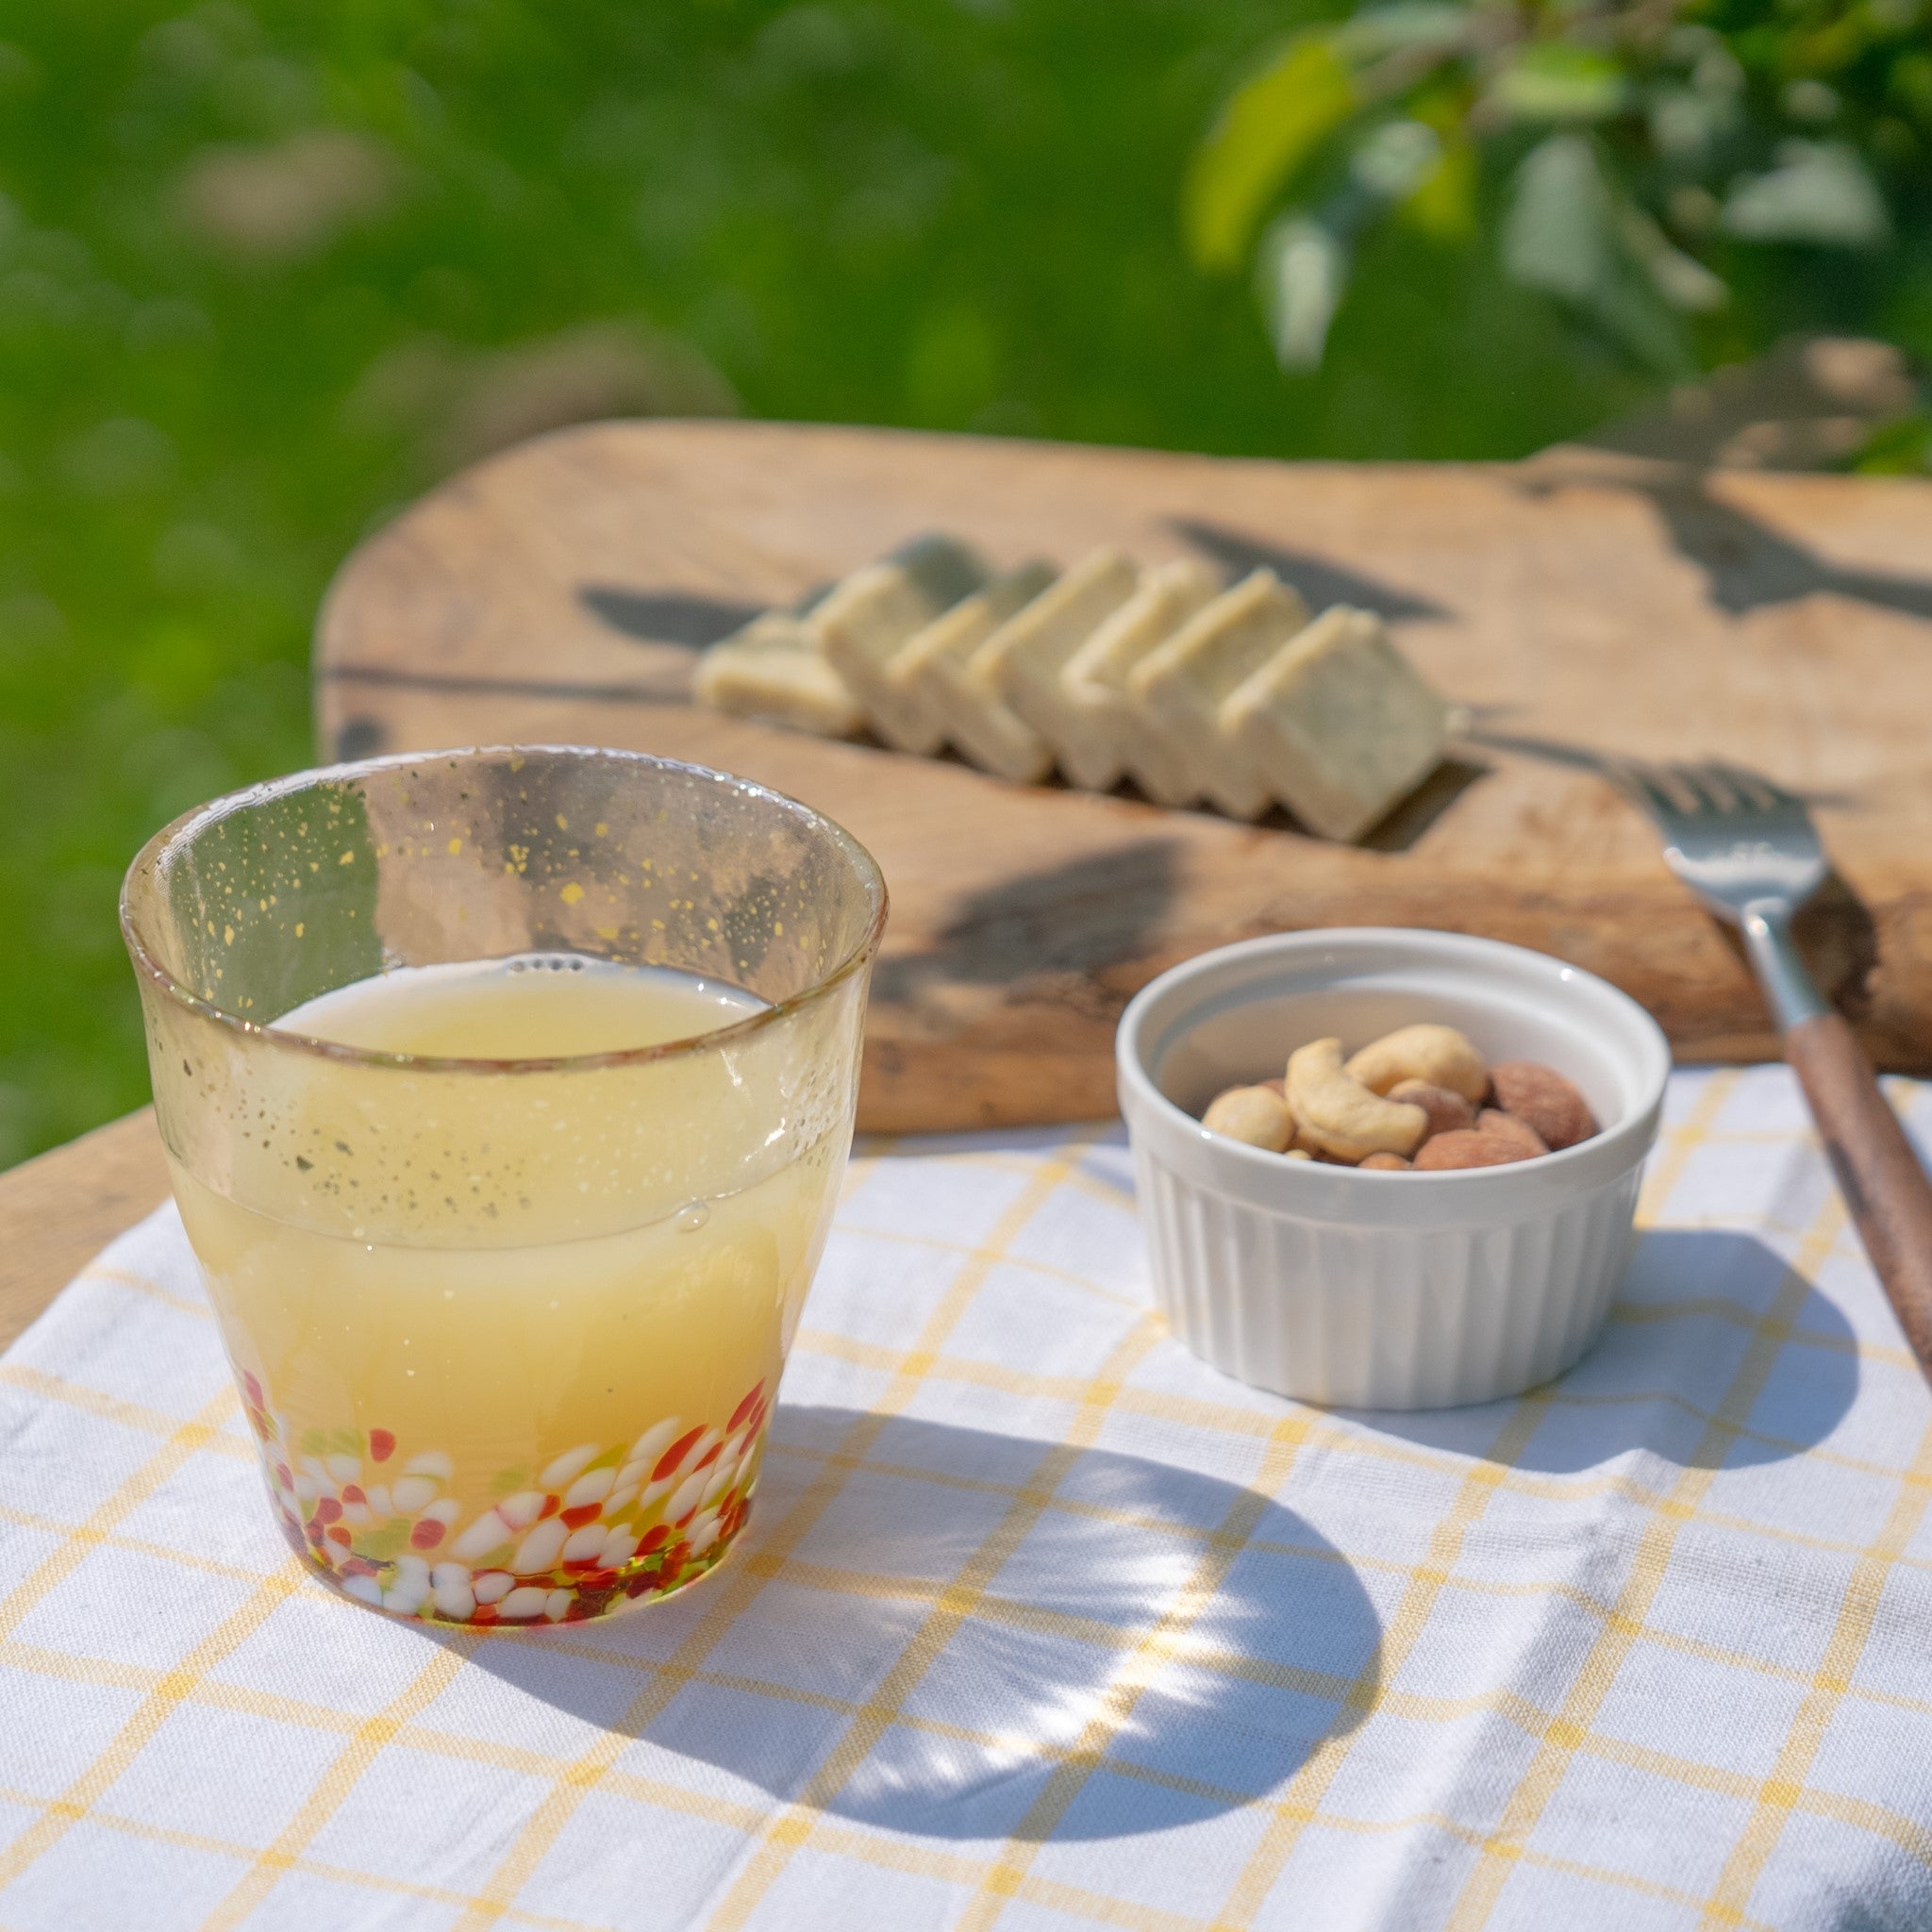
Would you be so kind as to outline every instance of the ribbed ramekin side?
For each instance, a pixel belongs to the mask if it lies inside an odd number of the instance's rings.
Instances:
[[[1562,1373],[1595,1338],[1624,1266],[1638,1180],[1637,1169],[1555,1208],[1501,1225],[1472,1229],[1318,1226],[1224,1196],[1140,1152],[1136,1163],[1156,1300],[1178,1339],[1213,1366],[1258,1388],[1314,1402],[1372,1407],[1412,1408],[1477,1402],[1514,1394]]]

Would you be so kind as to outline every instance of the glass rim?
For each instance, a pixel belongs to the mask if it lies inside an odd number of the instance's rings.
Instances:
[[[889,910],[889,892],[877,860],[851,833],[827,815],[774,788],[707,766],[623,748],[536,743],[494,744],[390,754],[305,770],[259,782],[192,808],[154,834],[139,850],[124,877],[119,902],[120,929],[136,970],[176,1006],[231,1033],[340,1064],[428,1074],[508,1074],[602,1071],[673,1059],[740,1041],[815,1003],[863,968],[879,944]],[[268,800],[334,782],[350,782],[372,774],[442,760],[476,760],[494,755],[606,760],[687,774],[782,810],[829,837],[852,864],[872,904],[872,915],[859,938],[834,964],[795,993],[725,1026],[652,1045],[593,1054],[526,1058],[428,1056],[359,1048],[246,1018],[192,991],[159,960],[141,930],[131,902],[137,878],[155,870],[169,848],[233,813]]]

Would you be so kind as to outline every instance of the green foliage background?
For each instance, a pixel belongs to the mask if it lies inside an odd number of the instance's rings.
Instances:
[[[1753,346],[1780,321],[1802,327],[1828,318],[1923,336],[1932,305],[1932,24],[1925,0],[1377,0],[1286,34],[1237,85],[1190,171],[1184,219],[1196,259],[1225,271],[1255,250],[1257,287],[1285,368],[1318,365],[1361,237],[1390,219],[1438,236],[1491,235],[1510,279],[1560,302],[1579,324],[1659,377],[1689,375],[1698,361]]]
[[[1183,250],[1179,205],[1191,158],[1233,81],[1307,14],[1257,0],[692,0],[647,7],[608,0],[209,0],[187,10],[132,0],[16,0],[0,20],[0,1164],[72,1135],[145,1097],[140,1030],[112,911],[120,872],[143,836],[192,802],[310,758],[305,668],[309,622],[331,568],[358,537],[523,409],[659,406],[1261,454],[1391,458],[1510,457],[1622,412],[1645,393],[1644,378],[1548,301],[1504,279],[1488,229],[1391,221],[1364,237],[1319,372],[1283,376],[1242,276],[1203,276]],[[1870,290],[1827,275],[1759,307],[1747,288],[1704,353],[1745,352],[1796,321],[1867,322]]]

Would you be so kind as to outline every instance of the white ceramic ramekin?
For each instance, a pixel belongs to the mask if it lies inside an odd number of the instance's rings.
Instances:
[[[1157,1299],[1177,1336],[1212,1365],[1258,1388],[1322,1404],[1409,1409],[1477,1402],[1519,1392],[1562,1373],[1593,1341],[1626,1264],[1641,1164],[1656,1136],[1671,1053],[1659,1027],[1639,1005],[1601,979],[1542,954],[1474,937],[1399,928],[1341,928],[1259,938],[1216,950],[1160,974],[1125,1008],[1117,1038],[1118,1091],[1131,1139]],[[1197,1118],[1216,1091],[1278,1073],[1294,1046],[1333,1034],[1353,1049],[1395,1027],[1424,1020],[1457,1025],[1488,1058],[1545,1061],[1578,1085],[1603,1127],[1593,1140],[1528,1163],[1464,1172],[1383,1173],[1287,1159],[1208,1132]]]

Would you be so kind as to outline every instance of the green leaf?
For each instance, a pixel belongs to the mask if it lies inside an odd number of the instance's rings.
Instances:
[[[1722,279],[1690,256],[1675,247],[1654,220],[1633,205],[1626,204],[1620,211],[1620,233],[1633,258],[1641,265],[1664,299],[1676,309],[1695,313],[1710,312],[1726,305],[1730,291]]]
[[[1922,410],[1877,431],[1852,458],[1849,467],[1861,475],[1919,475],[1932,469],[1932,416]]]
[[[1612,262],[1610,199],[1592,148],[1581,137],[1557,135],[1532,150],[1520,167],[1502,238],[1504,267],[1517,282],[1580,304],[1610,273]]]
[[[1337,50],[1347,59],[1362,63],[1392,54],[1427,50],[1449,55],[1468,43],[1474,16],[1471,8],[1439,0],[1398,0],[1396,4],[1364,9],[1340,28],[1336,38]]]
[[[1723,225],[1730,234],[1752,241],[1801,242],[1857,250],[1877,249],[1890,240],[1891,226],[1881,193],[1857,153],[1846,144],[1790,142],[1779,150],[1780,166],[1765,174],[1744,177],[1734,185],[1724,206]]]
[[[1647,110],[1651,139],[1661,154],[1685,168],[1694,167],[1742,125],[1742,109],[1735,94],[1708,93],[1687,88],[1661,88],[1651,93]]]
[[[1257,258],[1257,286],[1277,360],[1285,370],[1311,370],[1321,365],[1330,326],[1345,288],[1349,268],[1348,251],[1340,237],[1314,218],[1291,214],[1275,221],[1263,236]]]
[[[1530,152],[1520,167],[1503,234],[1504,267],[1515,281],[1563,300],[1636,361],[1657,373],[1675,375],[1689,368],[1689,358],[1678,325],[1653,275],[1632,249],[1628,229],[1641,217],[1605,173],[1593,143],[1585,136],[1568,134],[1551,137]]]
[[[1581,123],[1605,119],[1621,111],[1629,98],[1629,80],[1614,61],[1591,50],[1561,42],[1546,42],[1527,45],[1495,76],[1490,99],[1513,119],[1524,122]]]
[[[1202,268],[1228,271],[1239,265],[1268,206],[1288,190],[1323,145],[1355,111],[1359,102],[1353,75],[1324,34],[1308,34],[1292,41],[1268,66],[1236,91],[1193,158],[1183,193],[1183,225],[1189,251]]]
[[[1441,242],[1461,242],[1474,234],[1477,225],[1478,165],[1474,144],[1458,136],[1444,144],[1436,165],[1400,207],[1399,216],[1420,232]]]
[[[1388,201],[1400,201],[1411,194],[1434,171],[1441,155],[1442,142],[1435,129],[1415,119],[1396,119],[1374,127],[1357,145],[1350,160],[1350,178],[1370,196]]]

